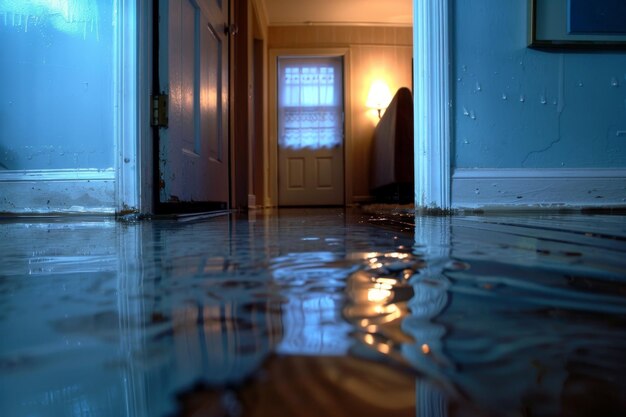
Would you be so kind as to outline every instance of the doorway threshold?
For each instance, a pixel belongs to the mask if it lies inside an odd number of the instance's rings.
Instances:
[[[151,216],[149,217],[153,220],[175,220],[179,222],[186,222],[199,220],[203,220],[227,215],[235,213],[238,210],[219,210],[202,212],[190,213],[181,213],[159,214]]]

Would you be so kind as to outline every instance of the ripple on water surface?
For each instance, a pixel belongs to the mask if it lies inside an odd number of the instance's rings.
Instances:
[[[26,228],[14,225],[1,229],[6,257],[0,279],[0,327],[9,336],[0,345],[0,405],[12,415],[69,415],[73,409],[91,415],[147,415],[241,415],[528,416],[614,416],[626,414],[626,276],[624,219],[608,226],[609,219],[594,217],[592,226],[579,217],[557,219],[558,224],[541,218],[501,219],[347,215],[344,211],[327,211],[322,214],[269,216],[252,219],[224,218],[185,224],[163,221],[124,225],[39,223]]]

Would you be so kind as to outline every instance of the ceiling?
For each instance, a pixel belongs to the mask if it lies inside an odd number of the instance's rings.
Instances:
[[[265,5],[270,26],[293,25],[357,25],[380,26],[412,26],[412,0],[261,0]]]

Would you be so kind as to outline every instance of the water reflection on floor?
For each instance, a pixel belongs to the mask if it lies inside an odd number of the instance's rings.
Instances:
[[[0,220],[0,414],[8,416],[369,416],[626,416],[626,216],[566,215],[422,217],[390,212],[377,213],[332,209],[257,212],[188,221],[162,220],[131,223],[99,219]]]

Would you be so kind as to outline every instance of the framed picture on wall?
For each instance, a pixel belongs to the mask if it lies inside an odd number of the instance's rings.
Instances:
[[[626,50],[626,0],[529,0],[529,46],[533,48],[546,49],[616,49]]]

